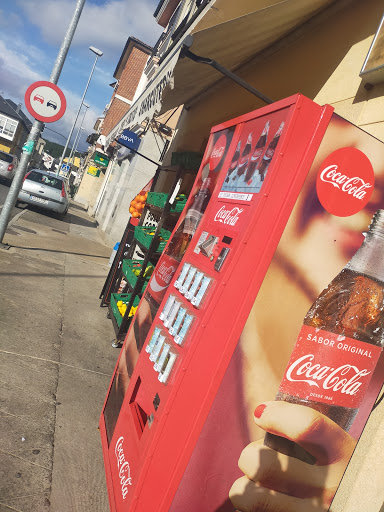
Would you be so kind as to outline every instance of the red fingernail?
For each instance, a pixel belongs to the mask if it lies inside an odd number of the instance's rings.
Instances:
[[[254,416],[257,418],[260,418],[266,407],[266,405],[265,404],[261,404],[256,408],[254,412]]]

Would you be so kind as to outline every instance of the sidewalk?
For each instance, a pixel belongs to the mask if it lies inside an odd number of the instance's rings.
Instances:
[[[72,203],[66,221],[61,221],[48,214],[27,210],[20,211],[10,224],[3,240],[11,249],[0,249],[0,356],[1,385],[0,512],[105,512],[109,510],[98,422],[108,387],[119,352],[110,345],[114,337],[112,322],[106,318],[107,308],[100,308],[99,296],[109,270],[108,263],[112,248],[104,244],[95,222],[79,205]]]

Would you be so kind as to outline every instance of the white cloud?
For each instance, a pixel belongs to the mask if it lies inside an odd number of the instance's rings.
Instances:
[[[126,41],[129,36],[135,37],[150,45],[155,43],[162,31],[161,27],[157,25],[153,15],[157,2],[140,0],[108,0],[102,5],[97,5],[88,1],[84,6],[72,45],[77,46],[83,46],[88,49],[89,44],[101,49],[107,56],[116,58],[123,49]],[[51,44],[60,45],[74,11],[76,4],[75,0],[20,0],[21,6],[29,21],[39,28],[45,41]]]
[[[2,91],[13,91],[13,98],[23,98],[26,90],[30,84],[41,79],[41,74],[34,70],[39,68],[34,68],[34,61],[27,52],[24,55],[16,50],[10,49],[5,42],[0,40],[0,95]],[[27,50],[30,51],[31,47]]]

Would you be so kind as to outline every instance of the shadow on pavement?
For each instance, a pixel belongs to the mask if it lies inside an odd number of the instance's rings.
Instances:
[[[48,249],[44,248],[34,247],[35,248],[29,247],[19,246],[11,244],[6,244],[10,247],[13,248],[26,250],[33,251],[40,251],[52,253],[59,253],[76,255],[89,257],[94,258],[99,258],[107,260],[109,260],[109,257],[107,256],[83,253],[60,250]]]

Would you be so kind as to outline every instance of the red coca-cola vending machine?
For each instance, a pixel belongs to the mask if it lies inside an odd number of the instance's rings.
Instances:
[[[381,348],[384,338],[383,258],[376,257],[384,247],[384,219],[379,211],[367,236],[363,240],[375,212],[384,206],[384,144],[335,114],[329,105],[320,106],[300,94],[213,127],[194,189],[147,288],[121,350],[100,419],[100,428],[111,512],[221,512],[237,510],[308,510],[312,507],[327,511],[381,388],[384,374]]]

